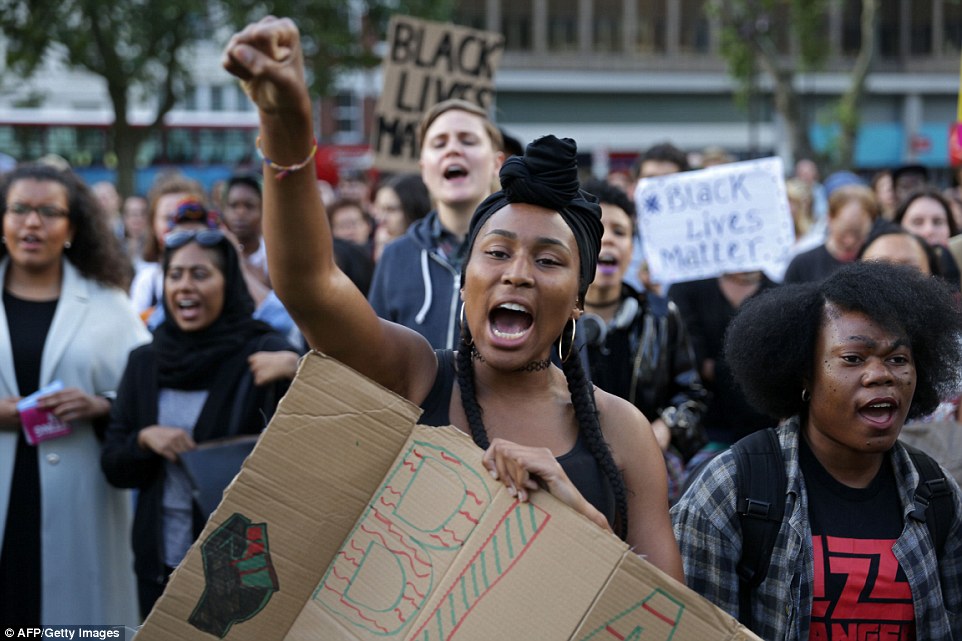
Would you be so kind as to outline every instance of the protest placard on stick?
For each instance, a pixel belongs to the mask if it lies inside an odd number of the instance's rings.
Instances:
[[[782,163],[779,157],[718,165],[707,169],[640,180],[636,189],[635,200],[644,251],[653,282],[678,282],[712,277],[725,273],[759,270],[778,272],[795,240],[793,225],[785,188]]]
[[[374,166],[383,171],[417,171],[418,150],[417,129],[422,115],[436,103],[452,98],[462,99],[488,110],[493,102],[494,78],[504,47],[503,35],[455,25],[421,20],[407,16],[394,15],[388,26],[388,50],[382,65],[383,87],[376,107],[372,145],[375,155]]]

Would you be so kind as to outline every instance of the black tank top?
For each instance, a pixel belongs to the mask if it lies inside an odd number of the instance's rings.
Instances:
[[[607,477],[588,447],[580,431],[575,444],[570,451],[556,458],[568,477],[586,499],[605,516],[609,523],[613,525],[615,514],[615,504],[614,495]],[[439,348],[436,352],[438,363],[436,379],[429,393],[420,406],[424,412],[418,422],[423,425],[434,426],[445,426],[450,424],[449,411],[453,386],[456,382],[455,359],[453,350]]]

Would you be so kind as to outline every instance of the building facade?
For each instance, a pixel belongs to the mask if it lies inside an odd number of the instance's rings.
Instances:
[[[496,79],[495,120],[522,143],[547,133],[575,138],[594,174],[627,167],[638,153],[653,144],[668,140],[690,152],[719,145],[740,159],[776,154],[791,162],[783,125],[773,106],[770,81],[761,75],[746,108],[739,107],[733,98],[734,86],[719,51],[720,29],[704,0],[463,0],[455,2],[454,23],[505,34],[505,50]],[[912,161],[943,169],[948,165],[948,130],[957,117],[962,16],[962,4],[952,0],[879,0],[876,55],[866,82],[854,167],[866,171]],[[44,72],[26,81],[0,84],[0,151],[16,158],[34,158],[45,153],[60,153],[80,168],[111,170],[104,140],[112,115],[101,78],[63,69],[53,57]],[[138,161],[149,179],[149,169],[160,164],[237,166],[256,162],[251,153],[257,117],[236,83],[220,66],[221,41],[198,43],[192,57],[195,85],[168,118],[169,129],[145,146]],[[824,22],[828,40],[828,55],[821,71],[796,75],[795,85],[815,148],[825,149],[832,141],[831,108],[845,88],[860,42],[860,0],[831,0]],[[362,168],[371,158],[363,152],[370,139],[375,104],[381,85],[378,71],[348,73],[340,79],[337,95],[318,104],[319,139],[333,163]],[[790,16],[783,3],[770,15],[761,17],[783,55],[789,56],[799,48],[789,30]],[[145,124],[152,116],[150,96],[141,96],[131,120]]]

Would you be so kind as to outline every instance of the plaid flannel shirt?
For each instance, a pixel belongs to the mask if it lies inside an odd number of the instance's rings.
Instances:
[[[741,530],[736,508],[735,460],[730,450],[719,455],[671,510],[675,534],[680,546],[687,582],[690,587],[733,616],[738,616],[739,588],[736,566],[741,554]],[[943,554],[937,559],[926,525],[908,517],[914,506],[914,492],[920,478],[904,448],[896,443],[892,457],[904,519],[903,530],[892,549],[909,582],[913,598],[917,640],[962,641],[962,493],[954,479],[946,475],[955,497],[956,507]],[[779,438],[786,463],[787,487],[785,518],[777,536],[767,577],[754,593],[752,600],[752,614],[755,633],[767,640],[808,641],[813,587],[813,561],[812,534],[808,523],[807,496],[798,460],[799,419],[795,417],[779,428]]]

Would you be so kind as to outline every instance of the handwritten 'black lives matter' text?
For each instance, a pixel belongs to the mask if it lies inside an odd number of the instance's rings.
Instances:
[[[404,17],[393,20],[389,32],[389,54],[385,62],[385,89],[380,101],[375,121],[374,147],[383,161],[416,162],[418,150],[418,123],[423,113],[439,102],[455,98],[476,104],[486,110],[493,104],[493,79],[504,45],[501,35]]]

